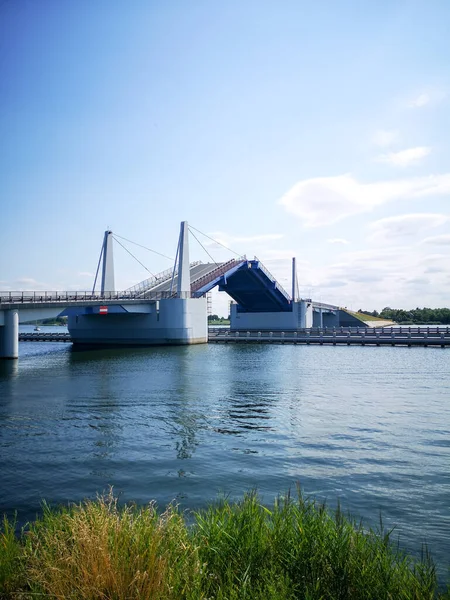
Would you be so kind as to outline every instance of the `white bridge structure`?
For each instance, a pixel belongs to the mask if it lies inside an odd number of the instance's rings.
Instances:
[[[174,267],[121,292],[115,290],[113,251],[113,232],[105,231],[97,272],[101,269],[101,281],[100,292],[44,292],[38,291],[0,292],[0,359],[17,359],[19,354],[19,323],[67,315],[69,333],[74,344],[91,346],[196,344],[208,342],[207,309],[206,294],[214,287],[227,292],[235,302],[231,307],[231,328],[244,330],[294,330],[316,326],[337,326],[339,322],[339,307],[298,298],[295,259],[293,259],[292,282],[292,296],[287,293],[257,258],[249,260],[244,256],[220,263],[189,262],[188,224],[185,220],[181,225],[176,257]]]
[[[217,265],[189,264],[188,226],[187,222],[181,222],[176,263],[169,276],[165,273],[123,292],[115,292],[112,240],[112,231],[105,232],[100,260],[102,264],[101,289],[99,293],[91,292],[0,292],[0,358],[18,358],[18,323],[59,316],[68,316],[68,327],[73,343],[94,345],[185,344],[206,343],[208,338],[206,297],[196,297],[191,291],[191,279],[199,280],[216,269]]]

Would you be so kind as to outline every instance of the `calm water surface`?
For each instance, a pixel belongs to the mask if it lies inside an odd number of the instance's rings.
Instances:
[[[345,508],[369,524],[376,524],[381,510],[385,524],[396,527],[403,547],[420,553],[421,543],[426,540],[442,574],[450,564],[450,350],[423,348],[329,347],[274,345],[220,345],[74,352],[67,343],[20,343],[20,361],[0,364],[0,512],[18,512],[21,523],[36,516],[43,498],[55,504],[94,496],[112,485],[122,499],[145,503],[155,498],[162,507],[175,498],[183,507],[198,508],[222,494],[239,498],[244,491],[257,487],[266,502],[300,482],[304,491],[334,504],[338,497]]]

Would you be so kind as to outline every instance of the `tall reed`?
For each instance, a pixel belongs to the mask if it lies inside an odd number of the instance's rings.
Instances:
[[[112,494],[66,508],[52,509],[44,504],[42,517],[31,525],[18,540],[14,535],[14,525],[5,520],[0,532],[0,598],[43,598],[85,600],[210,600],[346,600],[361,599],[424,600],[450,598],[450,593],[438,592],[435,567],[426,553],[421,560],[414,560],[391,543],[389,531],[367,529],[344,515],[339,507],[332,513],[322,504],[299,495],[280,497],[271,508],[264,506],[256,494],[248,494],[238,503],[222,501],[185,519],[176,506],[171,505],[160,515],[153,504],[143,507],[128,505],[120,507]]]

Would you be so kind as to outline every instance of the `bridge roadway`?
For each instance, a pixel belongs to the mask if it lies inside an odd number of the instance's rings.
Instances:
[[[383,345],[398,346],[429,346],[450,347],[450,327],[395,327],[373,328],[314,328],[295,331],[231,331],[227,329],[210,327],[208,341],[214,343],[258,343],[339,345],[372,345],[379,346]],[[63,332],[40,332],[24,333],[20,332],[18,341],[65,342],[71,342],[70,334]]]

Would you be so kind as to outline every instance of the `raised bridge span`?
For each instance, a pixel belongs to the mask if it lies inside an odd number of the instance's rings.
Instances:
[[[283,288],[258,258],[250,260],[244,256],[231,259],[225,262],[189,262],[188,229],[187,222],[182,222],[175,266],[149,278],[123,291],[115,291],[112,247],[113,235],[111,231],[106,232],[99,262],[102,266],[101,288],[99,292],[91,291],[0,291],[0,358],[18,358],[18,323],[59,316],[68,316],[73,342],[124,344],[143,343],[199,343],[207,341],[206,302],[202,303],[206,294],[215,287],[226,292],[233,299],[231,319],[234,328],[253,329],[296,329],[301,326],[323,325],[324,316],[328,315],[336,320],[338,307],[297,299],[296,294],[296,278],[294,264],[292,296]],[[186,306],[181,310],[177,301],[183,301]],[[109,315],[109,320],[94,318]],[[146,337],[141,334],[143,330],[147,331]],[[130,329],[126,336],[122,331]]]

